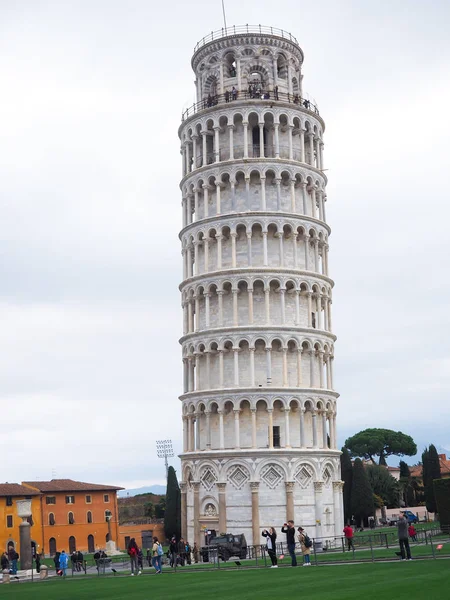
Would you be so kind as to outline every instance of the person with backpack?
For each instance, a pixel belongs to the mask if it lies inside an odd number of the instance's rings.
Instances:
[[[153,553],[152,564],[156,571],[156,574],[162,574],[162,557],[164,553],[164,550],[157,537],[153,537],[153,544],[152,551]]]
[[[299,534],[298,535],[298,539],[300,543],[303,557],[303,566],[311,566],[310,557],[311,550],[312,546],[312,541],[302,527],[299,527],[298,530]]]
[[[291,557],[291,566],[296,567],[297,565],[297,561],[295,551],[295,544],[296,546],[295,537],[295,529],[293,520],[287,520],[289,521],[282,526],[281,531],[286,534],[286,540],[289,553]]]
[[[136,542],[134,536],[130,541],[128,545],[127,552],[130,557],[131,571],[131,576],[135,576],[134,575],[136,571],[136,575],[142,574],[138,567],[138,558],[139,548]]]
[[[270,527],[269,530],[262,530],[262,536],[266,538],[266,545],[269,556],[272,564],[271,568],[278,568],[277,562],[276,549],[276,539],[277,535],[274,527]]]
[[[60,572],[61,576],[67,577],[66,576],[66,571],[68,567],[69,557],[65,552],[65,550],[62,550],[59,559]]]

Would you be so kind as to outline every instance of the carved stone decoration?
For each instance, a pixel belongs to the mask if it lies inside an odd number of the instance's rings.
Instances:
[[[211,503],[207,503],[204,510],[204,515],[208,517],[217,517],[217,510],[215,506]]]
[[[271,489],[275,489],[284,479],[284,473],[281,468],[274,464],[269,464],[262,470],[261,475],[261,480]]]
[[[232,484],[235,489],[240,490],[250,479],[250,475],[247,469],[240,465],[232,467],[228,470],[227,477],[228,481]]]
[[[203,472],[200,479],[201,483],[206,490],[210,491],[215,484],[217,480],[217,476],[216,475],[212,469],[208,467],[206,467],[203,471]]]
[[[324,484],[325,487],[330,487],[332,479],[332,475],[328,467],[325,467],[324,471],[323,472],[322,477]]]
[[[295,475],[295,479],[302,489],[305,489],[311,485],[313,478],[313,473],[312,468],[308,465],[305,464],[300,466]]]

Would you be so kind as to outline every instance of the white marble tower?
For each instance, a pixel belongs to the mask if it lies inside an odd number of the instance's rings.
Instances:
[[[196,77],[197,103],[185,112],[179,129],[182,157],[182,231],[183,281],[180,287],[184,319],[181,342],[184,371],[184,392],[182,396],[184,446],[182,456],[182,534],[192,543],[204,544],[203,529],[245,534],[249,544],[261,544],[261,530],[271,525],[278,526],[290,517],[306,528],[310,536],[323,537],[341,535],[343,524],[339,455],[336,443],[336,403],[338,396],[333,387],[334,335],[332,331],[331,306],[333,282],[328,272],[329,227],[326,221],[326,178],[323,165],[323,142],[324,122],[315,105],[307,100],[302,85],[303,51],[290,33],[270,27],[233,27],[210,34],[197,44],[191,63]]]

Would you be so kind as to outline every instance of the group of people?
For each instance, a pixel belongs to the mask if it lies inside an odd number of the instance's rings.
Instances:
[[[9,546],[7,552],[4,552],[1,557],[1,565],[2,571],[9,570],[10,574],[15,575],[17,574],[18,566],[19,555],[13,546]]]
[[[71,554],[71,558],[72,568],[74,571],[81,572],[83,565],[84,557],[82,552],[80,551],[75,551]]]
[[[293,520],[288,520],[281,528],[281,532],[286,535],[286,542],[289,554],[291,558],[291,564],[293,567],[297,566],[296,545],[297,540],[300,543],[303,560],[303,566],[311,566],[310,556],[312,545],[312,541],[307,534],[303,527],[299,527],[296,529]],[[262,536],[266,538],[266,545],[267,551],[272,563],[271,568],[278,568],[278,561],[276,549],[276,544],[277,534],[274,526],[262,531]]]
[[[271,94],[269,90],[263,88],[260,82],[254,82],[249,85],[245,97],[252,99],[257,99],[270,100]],[[308,110],[313,110],[318,114],[317,108],[312,105],[309,100],[301,98],[298,93],[294,94],[287,93],[285,94],[287,101],[303,105]],[[204,100],[204,108],[209,108],[215,106],[219,103],[219,95],[209,93],[207,97]],[[234,85],[231,90],[226,90],[224,93],[225,102],[228,103],[232,101],[237,100],[239,93]],[[278,86],[273,87],[273,97],[277,102],[279,99],[279,93]]]
[[[200,553],[197,545],[195,542],[193,548],[189,543],[182,538],[177,542],[176,537],[172,536],[170,542],[168,554],[169,562],[171,567],[180,566],[191,565],[193,559],[194,563],[198,563],[200,558]]]
[[[403,512],[397,523],[398,536],[400,548],[400,555],[402,560],[412,560],[409,541],[410,538],[413,542],[417,542],[417,532],[413,524],[408,522]],[[354,530],[348,522],[343,531],[347,544],[347,551],[355,551],[355,548],[353,540],[354,534]]]
[[[137,575],[141,575],[143,568],[143,561],[144,559],[142,549],[137,544],[135,538],[131,538],[127,548],[127,552],[130,558],[131,570],[131,576]],[[156,574],[162,574],[162,557],[164,553],[163,548],[156,535],[153,539],[153,544],[151,550],[149,549],[147,553],[147,561],[155,568]]]

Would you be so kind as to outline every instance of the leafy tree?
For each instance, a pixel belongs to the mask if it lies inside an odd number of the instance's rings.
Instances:
[[[385,504],[383,498],[374,493],[373,496],[373,498],[374,506],[379,509],[382,509]]]
[[[145,502],[144,508],[145,516],[152,518],[154,517],[155,509],[153,502],[147,502],[146,504]]]
[[[168,470],[166,500],[166,505],[164,519],[164,526],[166,537],[170,539],[173,534],[179,539],[181,536],[181,494],[175,470],[171,465]]]
[[[155,517],[161,519],[159,518],[164,518],[165,514],[166,504],[166,500],[164,496],[163,496],[156,505],[155,508]]]
[[[343,492],[344,516],[344,523],[350,522],[352,517],[351,500],[352,487],[353,467],[350,455],[347,449],[343,446],[340,458],[341,470],[341,477],[344,483]]]
[[[368,465],[366,468],[366,472],[374,494],[382,498],[384,503],[389,508],[395,508],[399,507],[399,504],[401,489],[396,479],[392,477],[386,467],[378,465]]]
[[[400,478],[409,478],[410,476],[410,471],[409,467],[405,461],[401,460],[399,464],[400,470]]]
[[[374,504],[373,491],[365,468],[361,460],[358,458],[354,461],[353,472],[352,489],[351,502],[352,512],[355,518],[357,526],[361,526],[368,521],[368,517],[373,515],[374,511]]]
[[[441,478],[440,464],[438,452],[432,443],[427,450],[426,448],[422,455],[423,471],[422,475],[425,495],[426,508],[430,512],[437,513],[437,507],[434,488],[433,481]]]
[[[371,460],[374,465],[375,463],[374,457],[379,456],[379,465],[385,465],[387,457],[393,455],[402,456],[407,455],[411,456],[417,453],[417,447],[413,439],[409,436],[401,432],[397,432],[387,429],[370,428],[362,431],[347,439],[345,445],[350,452],[352,457],[360,457]]]

